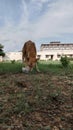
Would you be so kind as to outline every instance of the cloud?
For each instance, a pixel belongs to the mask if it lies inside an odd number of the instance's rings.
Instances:
[[[21,50],[23,45],[25,41],[30,39],[34,41],[35,41],[38,47],[39,46],[40,40],[40,38],[42,42],[43,40],[41,39],[48,39],[52,38],[53,40],[53,37],[57,37],[62,38],[62,35],[64,38],[64,35],[68,37],[68,34],[73,33],[73,1],[71,0],[31,0],[31,1],[29,0],[28,5],[27,2],[25,0],[21,0],[21,1],[19,4],[17,3],[19,6],[15,9],[14,7],[15,14],[15,18],[17,18],[15,21],[14,16],[14,12],[11,18],[10,13],[8,17],[4,16],[4,26],[0,27],[0,43],[1,43],[5,46],[5,50],[8,51],[17,51]],[[17,11],[21,12],[20,13],[19,15],[19,12],[17,17],[17,15]],[[0,16],[0,20],[2,17],[3,16]],[[11,11],[12,13],[12,8]]]
[[[50,10],[49,8],[46,13],[41,17],[36,26],[37,32],[37,37],[46,37],[59,35],[63,32],[67,33],[71,32],[69,33],[73,33],[73,24],[72,26],[73,20],[73,10],[72,12],[73,8],[72,9],[73,5],[73,2],[68,1],[68,0],[64,2],[59,0],[59,3],[58,1],[54,3],[52,3],[49,5],[47,6],[50,6]],[[40,29],[38,32],[38,28]]]

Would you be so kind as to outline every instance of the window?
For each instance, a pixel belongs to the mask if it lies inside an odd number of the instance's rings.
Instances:
[[[47,58],[49,58],[49,55],[44,56]]]

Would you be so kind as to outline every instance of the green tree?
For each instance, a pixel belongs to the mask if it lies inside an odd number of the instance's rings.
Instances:
[[[4,47],[1,43],[0,46],[0,56],[3,56],[4,58],[5,54],[3,50]]]

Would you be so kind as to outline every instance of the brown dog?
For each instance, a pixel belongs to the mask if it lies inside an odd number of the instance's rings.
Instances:
[[[24,58],[25,60],[26,68],[27,70],[27,67],[30,72],[34,67],[35,65],[36,67],[36,69],[39,73],[39,70],[37,66],[37,61],[38,59],[36,57],[37,53],[36,55],[37,52],[36,51],[35,43],[29,40],[30,41],[25,42],[25,43],[22,50],[22,59],[24,64]]]

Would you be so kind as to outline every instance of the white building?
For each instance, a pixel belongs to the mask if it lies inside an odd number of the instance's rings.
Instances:
[[[5,57],[2,59],[5,61],[12,61],[10,60],[21,61],[22,59],[22,52],[7,52],[6,54],[5,52]]]
[[[41,61],[42,60],[50,60],[48,59],[54,60],[58,60],[62,57],[60,56],[65,56],[65,55],[69,57],[73,58],[73,43],[66,43],[68,44],[65,43],[55,42],[51,42],[47,44],[41,44],[40,51],[37,52],[37,57],[39,57]],[[7,52],[9,53],[5,53],[5,57],[3,59],[5,61],[12,61],[10,60],[21,61],[22,59],[22,52]],[[2,56],[0,60],[2,61],[2,60]]]
[[[60,56],[65,56],[73,58],[73,43],[65,43],[55,42],[51,42],[47,44],[41,44],[40,50],[37,54],[37,55],[40,59],[41,60],[50,60],[48,59],[54,60],[58,60],[62,57]]]
[[[1,55],[0,57],[0,61],[1,63],[3,59]]]

